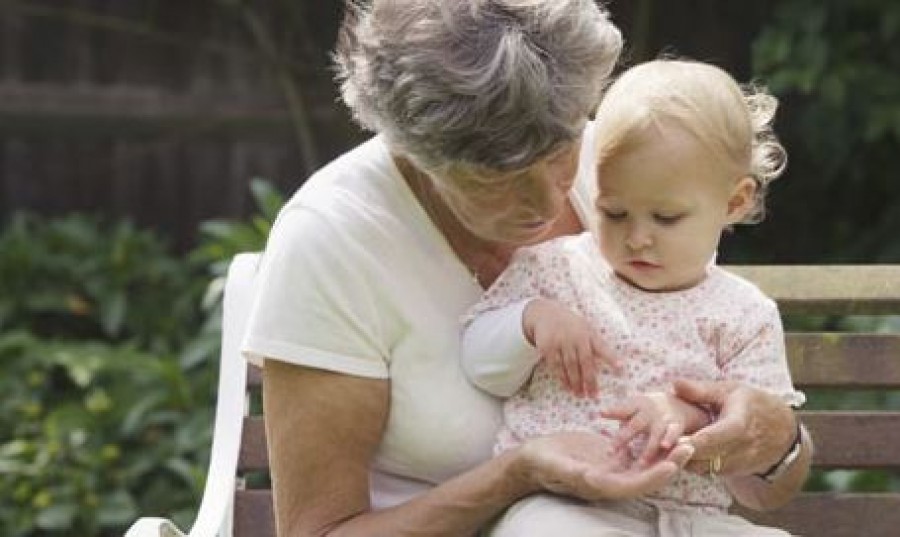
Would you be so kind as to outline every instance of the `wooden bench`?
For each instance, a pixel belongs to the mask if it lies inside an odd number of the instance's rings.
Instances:
[[[259,408],[260,373],[241,358],[238,350],[249,307],[258,259],[258,254],[240,254],[230,266],[225,293],[219,391],[210,466],[204,496],[190,536],[274,537],[271,491],[267,487],[268,460],[262,415],[256,413]],[[745,266],[728,268],[756,282],[767,294],[777,300],[784,315],[900,315],[900,266]],[[790,331],[787,336],[788,355],[795,383],[818,403],[814,390],[855,391],[897,390],[900,386],[900,333],[806,332]],[[813,464],[819,470],[851,469],[884,470],[900,478],[900,411],[821,409],[802,411],[803,420],[812,433],[817,447]],[[741,513],[759,522],[782,527],[796,534],[817,537],[875,537],[900,535],[900,492],[806,492],[785,507],[772,513]],[[182,534],[170,522],[159,518],[144,518],[135,523],[125,537],[177,536]]]

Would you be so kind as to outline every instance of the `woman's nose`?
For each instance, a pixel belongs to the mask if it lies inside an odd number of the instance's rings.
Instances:
[[[561,185],[552,185],[545,182],[531,189],[525,193],[523,201],[537,216],[543,219],[548,220],[555,218],[561,213],[567,198],[568,189],[561,188]]]

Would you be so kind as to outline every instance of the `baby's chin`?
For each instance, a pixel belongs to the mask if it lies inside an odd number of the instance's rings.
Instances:
[[[630,285],[640,290],[651,293],[658,293],[677,292],[692,288],[697,285],[705,278],[705,274],[690,278],[666,278],[666,274],[658,274],[653,277],[640,277],[632,275],[625,271],[616,271],[618,277]]]

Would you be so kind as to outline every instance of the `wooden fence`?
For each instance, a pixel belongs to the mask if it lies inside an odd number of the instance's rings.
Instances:
[[[267,177],[284,192],[291,192],[314,167],[362,136],[335,102],[336,94],[324,51],[303,31],[310,18],[327,8],[309,5],[292,13],[293,19],[270,7],[267,12],[240,12],[214,0],[154,2],[130,0],[14,1],[0,0],[0,219],[15,210],[26,209],[45,214],[85,211],[132,219],[139,225],[159,229],[181,249],[193,243],[198,223],[209,218],[246,216],[253,209],[247,186],[251,177]],[[302,145],[297,124],[298,114],[307,133],[316,133],[307,148]],[[265,42],[278,42],[280,58],[265,48]],[[296,107],[292,110],[284,94],[295,91]]]
[[[247,184],[252,177],[267,177],[285,193],[293,191],[310,171],[364,136],[338,104],[327,55],[334,41],[343,0],[239,2],[219,0],[0,0],[0,221],[13,210],[26,209],[45,214],[85,211],[132,219],[136,224],[162,230],[181,250],[194,242],[198,222],[215,217],[237,217],[253,212]],[[746,72],[749,44],[770,0],[757,4],[696,0],[688,4],[644,0],[609,4],[628,41],[627,62],[654,55],[676,42],[681,52]]]

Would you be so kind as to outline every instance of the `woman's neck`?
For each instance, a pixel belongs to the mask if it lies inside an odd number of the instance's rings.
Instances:
[[[421,206],[437,230],[441,233],[456,256],[482,287],[487,288],[507,266],[517,245],[498,242],[483,238],[469,230],[459,219],[438,192],[430,176],[417,168],[409,161],[402,157],[394,157],[397,167]]]

